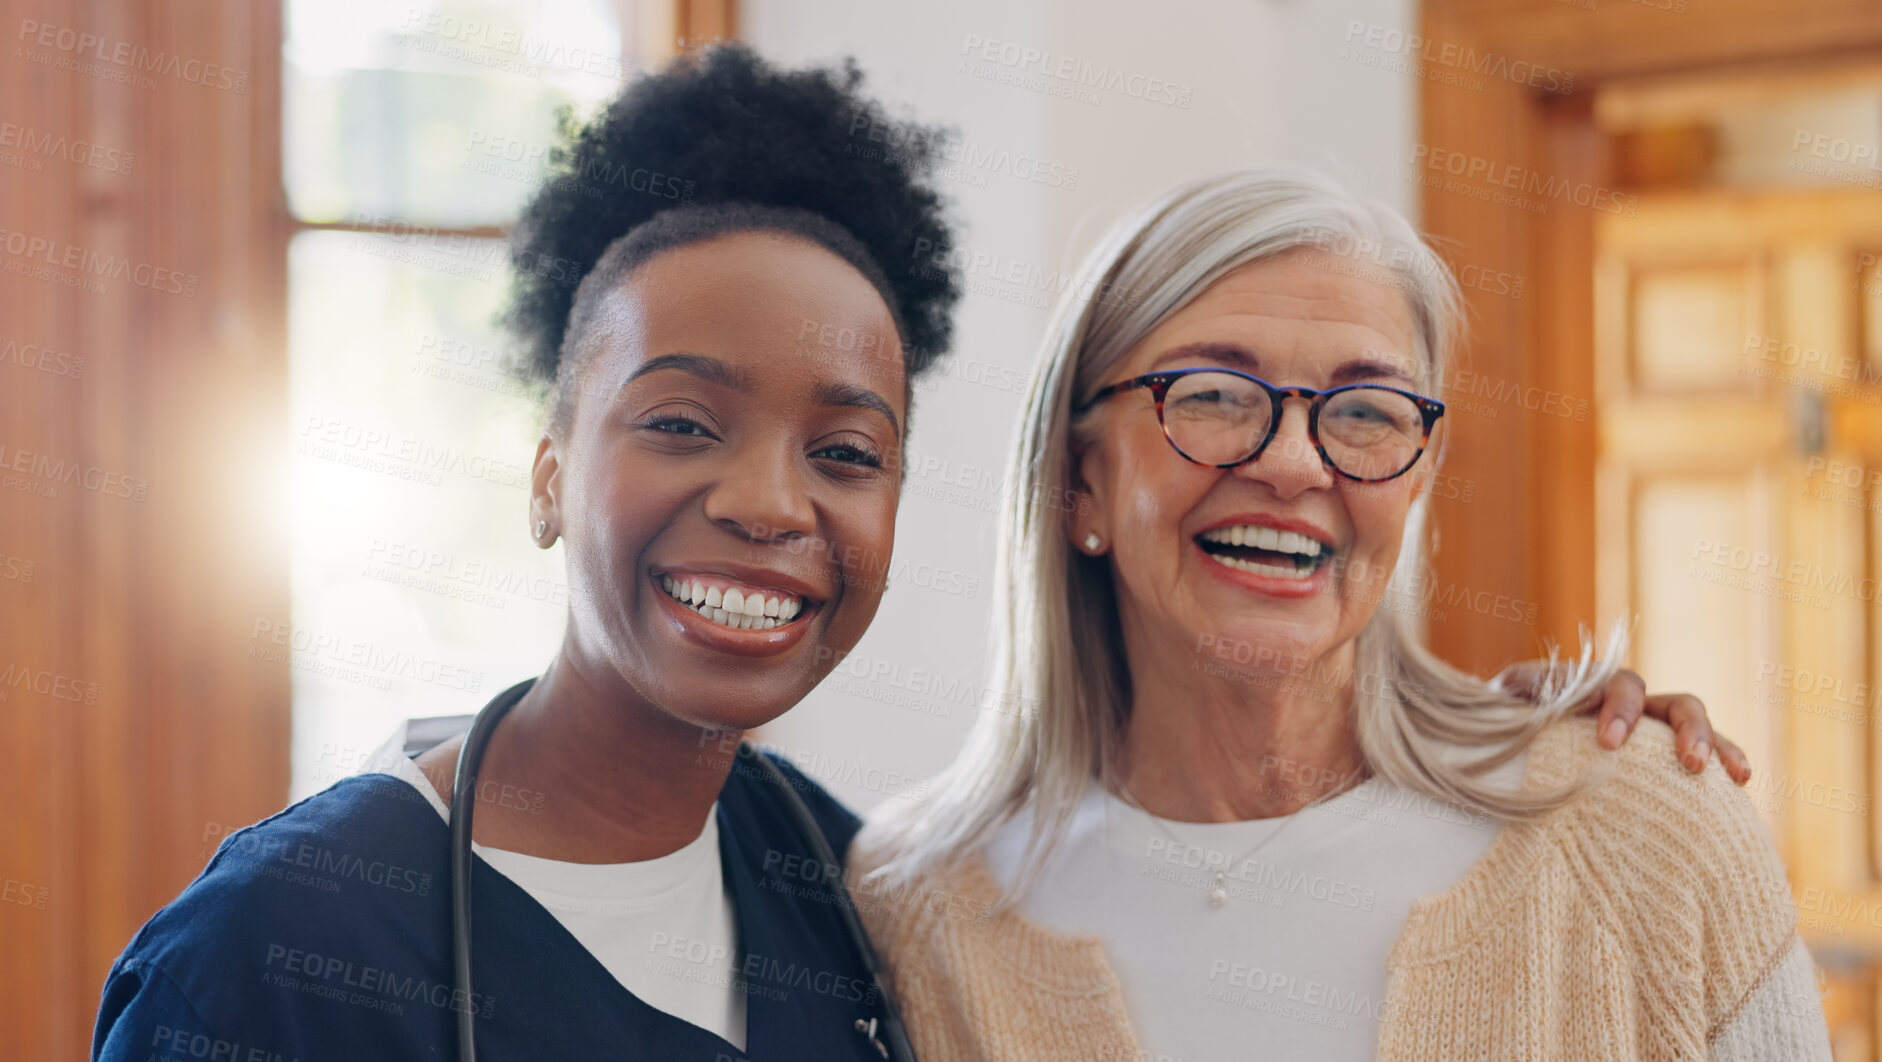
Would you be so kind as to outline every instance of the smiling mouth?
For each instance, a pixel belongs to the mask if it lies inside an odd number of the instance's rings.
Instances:
[[[1308,579],[1333,558],[1333,547],[1301,534],[1253,525],[1231,525],[1202,532],[1194,538],[1198,545],[1215,560],[1233,569],[1261,576],[1297,580]]]
[[[778,591],[749,587],[718,577],[660,575],[658,581],[663,590],[677,602],[711,622],[735,630],[767,630],[787,625],[803,613],[806,601],[802,598]]]

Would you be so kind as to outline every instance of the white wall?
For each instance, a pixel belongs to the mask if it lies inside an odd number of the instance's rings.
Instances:
[[[1412,1],[1177,0],[1152,6],[1128,0],[740,0],[741,35],[762,54],[786,65],[856,56],[873,92],[904,114],[957,127],[966,153],[945,186],[953,195],[970,259],[970,290],[958,311],[955,349],[943,376],[918,392],[891,589],[870,632],[823,688],[763,733],[859,809],[911,791],[953,757],[975,716],[985,677],[996,507],[1020,397],[1046,317],[1052,276],[1065,274],[1113,217],[1182,179],[1245,165],[1286,161],[1321,168],[1409,213],[1416,201],[1406,177],[1415,133],[1416,79],[1382,67],[1354,24],[1410,32],[1417,16]],[[1088,88],[1055,72],[1102,69],[1123,73],[1118,89]],[[1186,107],[1146,98],[1187,96]]]

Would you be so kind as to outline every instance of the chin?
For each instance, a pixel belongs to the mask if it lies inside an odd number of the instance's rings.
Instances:
[[[1299,622],[1274,620],[1239,623],[1215,636],[1217,641],[1211,644],[1209,635],[1199,635],[1196,643],[1207,654],[1242,671],[1279,675],[1303,675],[1317,670],[1317,662],[1339,645],[1330,631],[1317,631]]]
[[[721,687],[706,694],[682,694],[679,699],[685,707],[669,709],[673,715],[692,725],[709,730],[750,731],[770,723],[781,717],[799,702],[799,697],[761,696],[755,693],[749,697],[731,696]]]

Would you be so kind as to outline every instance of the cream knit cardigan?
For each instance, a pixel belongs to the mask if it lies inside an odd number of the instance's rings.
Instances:
[[[1587,716],[1546,729],[1527,753],[1526,785],[1547,787],[1595,768],[1612,773],[1583,799],[1530,822],[1506,825],[1484,857],[1454,887],[1416,902],[1388,961],[1388,985],[1377,1057],[1386,1060],[1563,1060],[1704,1059],[1764,983],[1784,968],[1793,988],[1810,963],[1797,937],[1784,869],[1750,803],[1715,763],[1697,777],[1675,765],[1670,729],[1648,720],[1621,751],[1603,752]],[[998,906],[1000,891],[979,856],[915,889],[892,895],[859,882],[883,860],[875,830],[866,826],[851,852],[850,880],[858,909],[880,950],[922,1062],[969,1060],[1134,1060],[1145,1057],[1130,1028],[1119,984],[1097,939],[1056,933]],[[1827,1048],[1814,992],[1789,992],[1788,1015],[1763,1004],[1731,1033],[1739,1048],[1768,1044],[1767,1058],[1818,1057],[1814,1044]],[[1224,1045],[1226,1054],[1260,1054],[1260,1044]]]

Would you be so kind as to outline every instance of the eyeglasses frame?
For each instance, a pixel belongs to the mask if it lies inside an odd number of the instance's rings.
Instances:
[[[1221,367],[1198,367],[1148,373],[1102,388],[1074,409],[1081,415],[1107,398],[1136,389],[1150,389],[1161,431],[1174,451],[1194,464],[1221,469],[1233,468],[1259,459],[1278,433],[1285,411],[1284,400],[1291,397],[1309,401],[1308,436],[1327,470],[1352,482],[1379,483],[1394,480],[1412,469],[1428,447],[1434,427],[1446,410],[1445,402],[1382,384],[1362,383],[1344,385],[1322,391],[1304,387],[1280,388],[1248,373]],[[1247,457],[1223,465],[1201,461],[1184,451],[1173,439],[1164,418],[1165,399],[1171,386],[1180,378],[1201,373],[1223,373],[1251,381],[1269,395],[1273,413],[1266,435]],[[1318,418],[1328,399],[1334,395],[1358,389],[1385,390],[1411,399],[1423,415],[1423,430],[1419,448],[1404,468],[1389,476],[1367,479],[1345,472],[1336,466],[1319,439]]]

